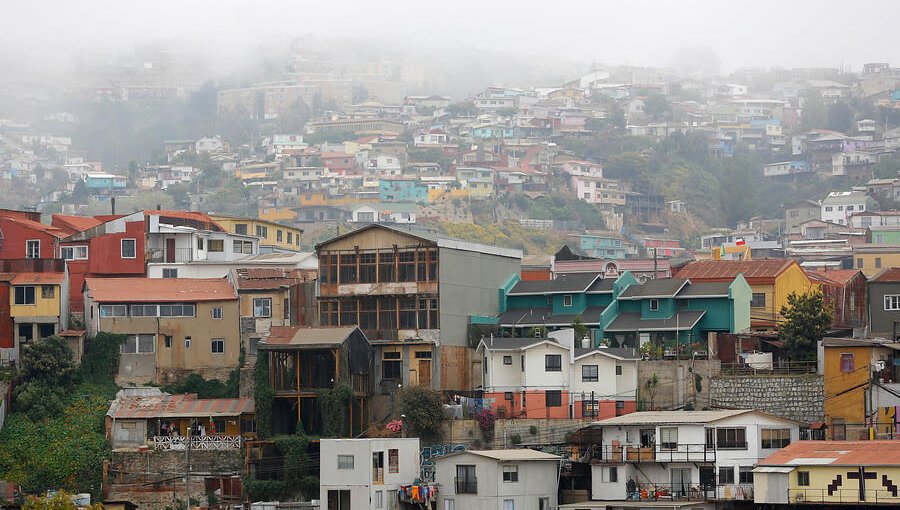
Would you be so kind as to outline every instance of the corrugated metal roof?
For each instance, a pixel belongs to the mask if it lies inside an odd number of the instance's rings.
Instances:
[[[676,274],[678,278],[685,278],[694,281],[716,281],[733,280],[738,274],[742,274],[748,283],[770,283],[791,265],[797,263],[793,260],[779,259],[764,259],[762,260],[738,261],[725,261],[719,260],[699,261],[688,264],[678,270]]]
[[[874,440],[872,441],[801,441],[792,443],[759,462],[759,466],[795,466],[814,465],[851,466],[855,467],[864,466],[900,466],[900,441],[886,440]]]
[[[24,273],[17,273],[12,277],[12,285],[35,284],[61,285],[65,279],[65,273],[48,273],[26,272]]]
[[[166,278],[86,278],[85,283],[91,298],[95,301],[101,303],[117,303],[140,302],[148,303],[159,302],[180,302],[221,301],[237,299],[237,294],[229,281],[225,278],[212,279]]]
[[[654,297],[674,297],[689,282],[685,279],[681,278],[668,278],[664,279],[652,279],[640,285],[631,285],[621,294],[620,299],[634,299]]]
[[[198,399],[196,394],[181,394],[175,395],[163,394],[147,396],[119,397],[112,403],[107,415],[115,419],[131,419],[164,418],[233,416],[254,413],[255,409],[254,399],[248,397],[227,399]]]
[[[296,326],[292,327],[272,327],[270,334],[266,339],[258,344],[259,349],[270,350],[295,349],[305,347],[313,347],[325,345],[340,345],[349,338],[359,327],[320,327],[316,328]]]
[[[878,283],[891,283],[900,282],[900,267],[892,267],[884,269],[869,279],[870,284],[873,282]]]
[[[649,411],[637,412],[594,422],[590,426],[627,425],[658,424],[697,424],[708,423],[756,411],[744,409],[745,410],[716,410],[694,411]]]

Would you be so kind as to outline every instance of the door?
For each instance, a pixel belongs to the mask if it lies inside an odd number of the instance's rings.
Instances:
[[[172,238],[166,238],[165,257],[165,263],[172,263],[176,262],[176,239]]]
[[[691,470],[688,468],[675,468],[671,470],[671,486],[672,494],[678,496],[683,496],[687,494],[690,488],[691,482]]]
[[[328,495],[327,510],[351,510],[350,501],[350,490],[328,490]]]
[[[426,387],[430,387],[432,378],[431,375],[431,359],[419,359],[417,364],[418,380],[418,384]]]

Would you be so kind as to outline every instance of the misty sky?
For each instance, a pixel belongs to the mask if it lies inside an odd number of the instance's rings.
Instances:
[[[831,0],[702,1],[698,0],[538,1],[531,0],[383,1],[167,0],[3,0],[0,4],[0,63],[28,59],[34,64],[43,60],[50,64],[74,51],[128,51],[135,42],[159,39],[183,42],[191,49],[215,53],[219,58],[257,52],[262,47],[308,33],[319,38],[331,37],[373,39],[407,45],[462,46],[539,56],[557,55],[575,61],[660,66],[671,64],[678,50],[706,45],[718,55],[725,71],[744,66],[847,66],[857,71],[864,62],[886,61],[900,67],[900,32],[897,28],[896,0],[861,0],[852,2]]]

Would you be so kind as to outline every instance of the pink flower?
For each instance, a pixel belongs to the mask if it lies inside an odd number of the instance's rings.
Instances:
[[[386,424],[386,428],[391,431],[396,433],[401,431],[403,427],[403,422],[400,420],[393,420]]]

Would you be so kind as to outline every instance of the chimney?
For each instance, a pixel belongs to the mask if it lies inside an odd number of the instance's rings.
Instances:
[[[159,211],[161,210],[161,204],[156,204],[156,210]]]
[[[116,201],[115,196],[113,196],[110,198],[111,208],[111,215],[115,215],[116,213]]]

